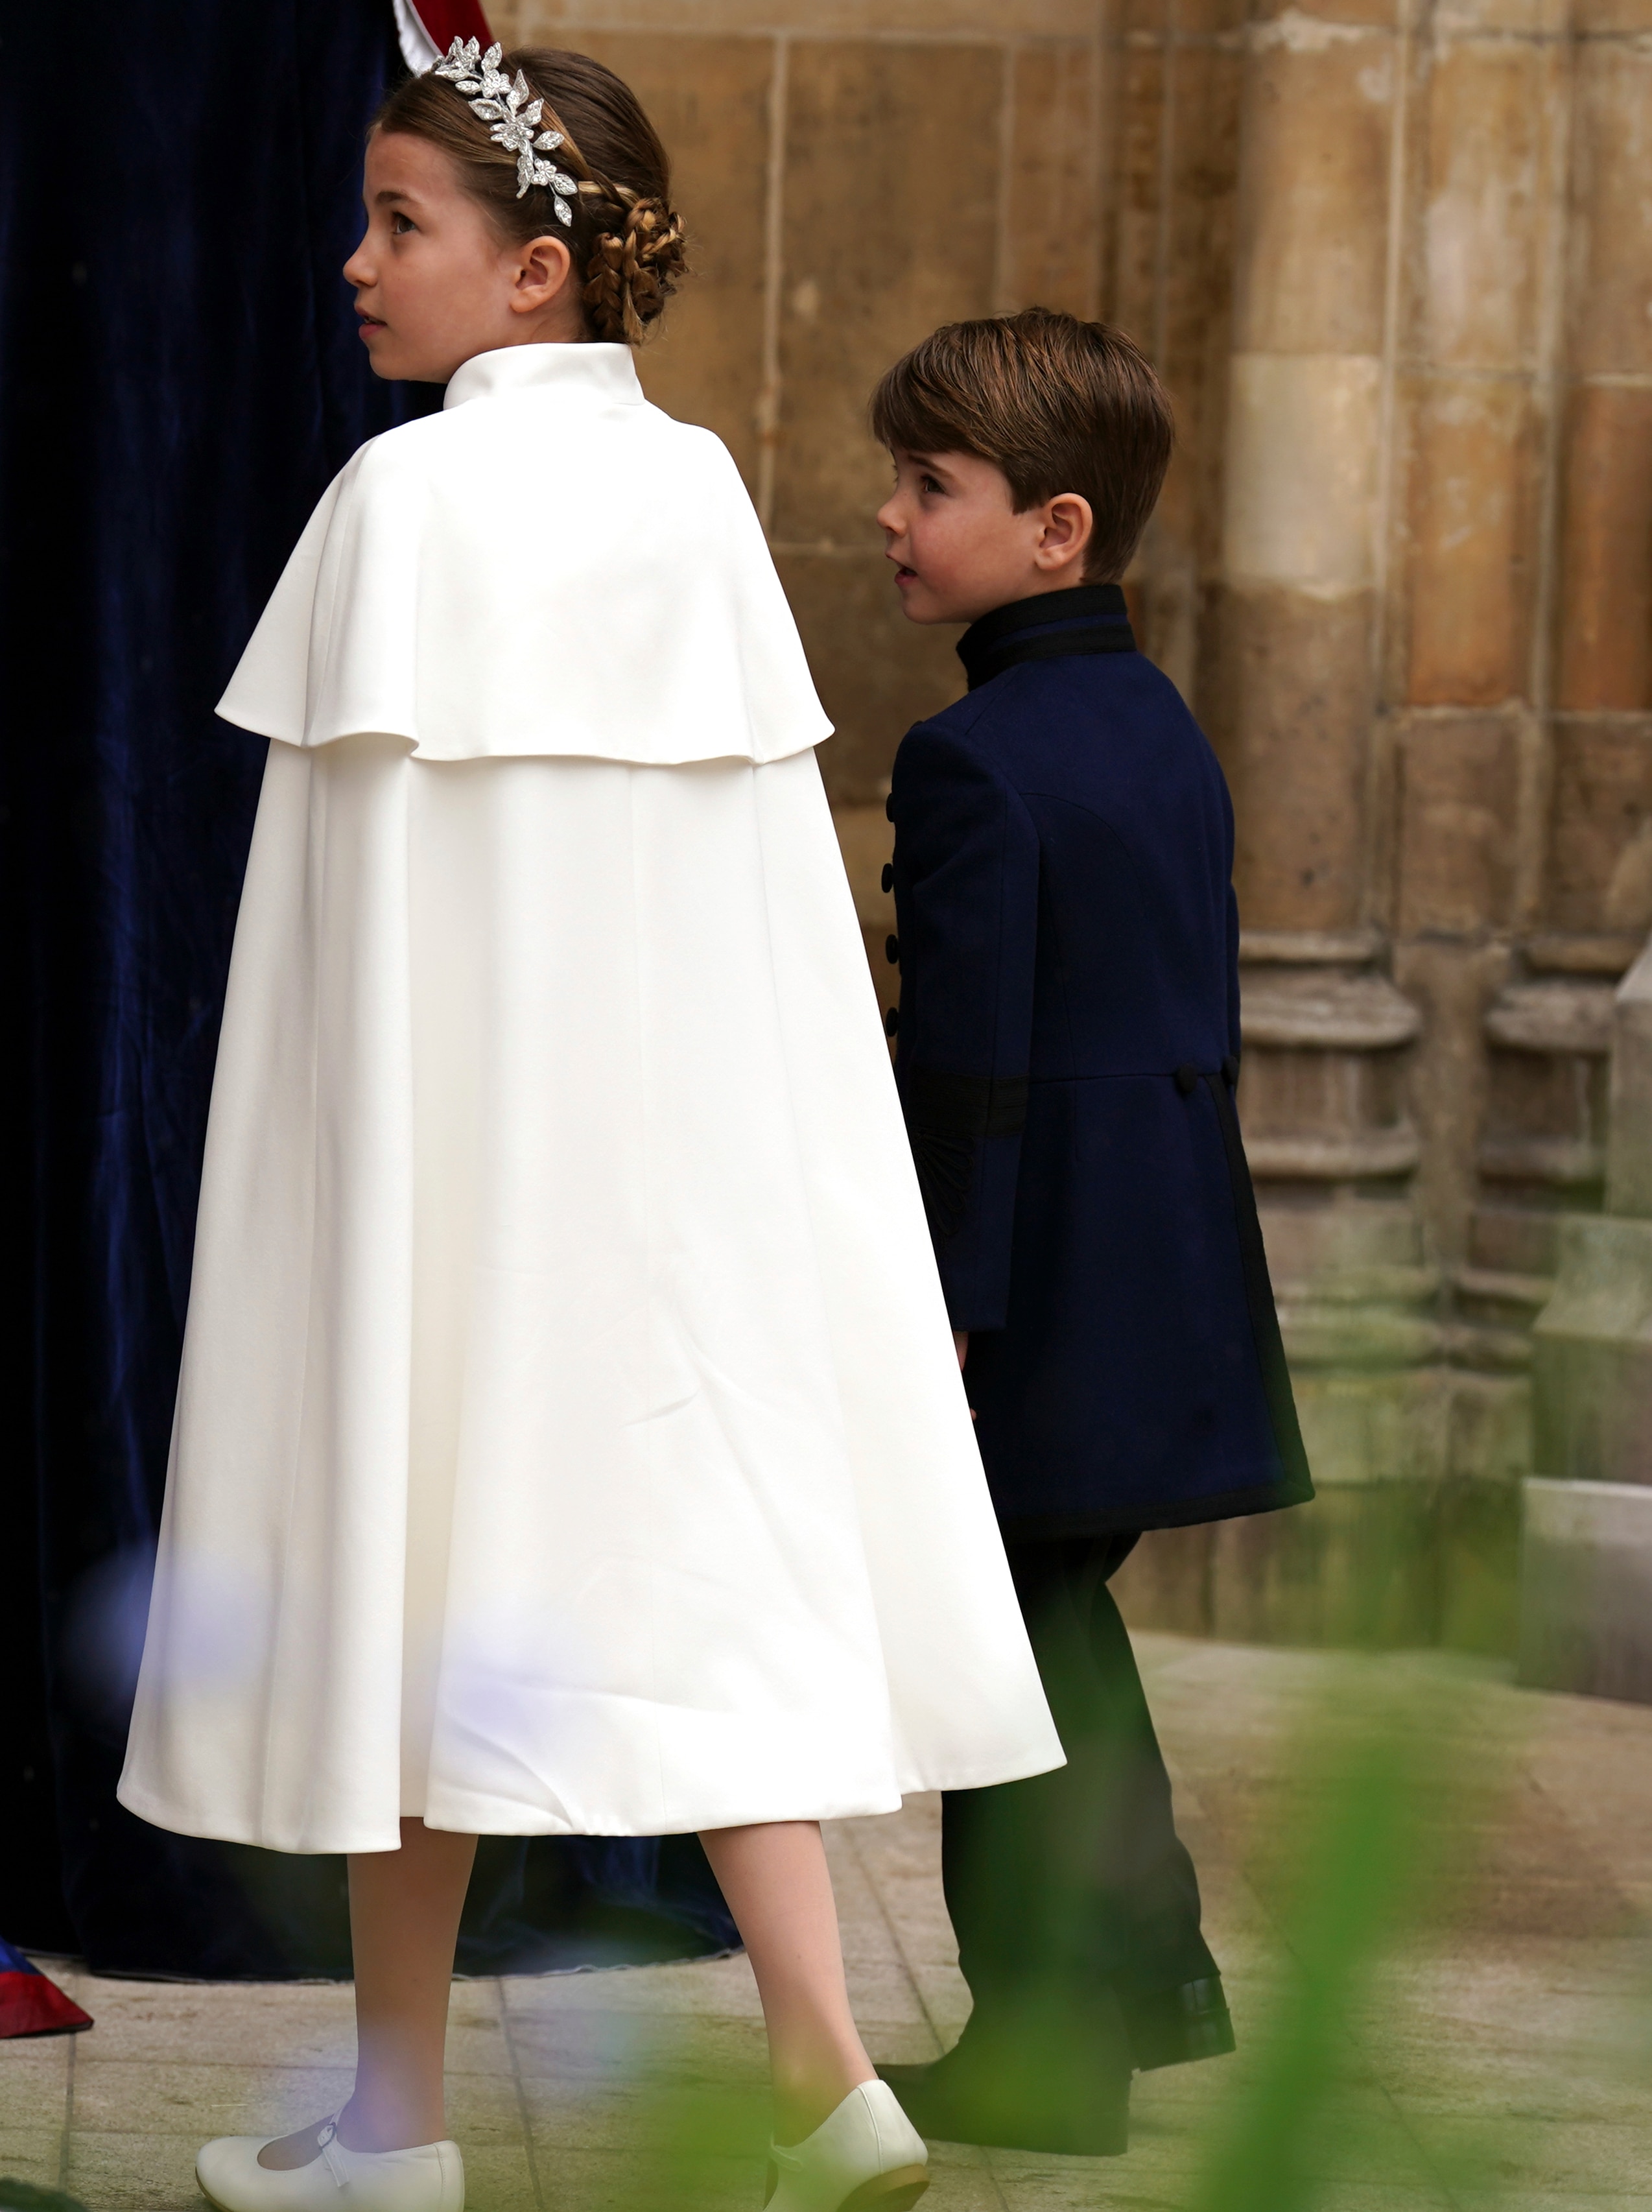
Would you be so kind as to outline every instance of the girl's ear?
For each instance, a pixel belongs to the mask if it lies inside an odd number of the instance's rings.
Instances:
[[[519,260],[510,302],[512,311],[519,313],[537,313],[555,301],[567,286],[572,270],[572,254],[564,240],[549,234],[533,239],[518,249]]]
[[[1056,570],[1082,562],[1093,530],[1093,514],[1089,502],[1080,494],[1058,494],[1047,505],[1042,529],[1034,556],[1036,566],[1048,570]]]

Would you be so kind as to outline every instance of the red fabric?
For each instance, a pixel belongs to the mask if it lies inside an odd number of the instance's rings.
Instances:
[[[45,1976],[37,1972],[0,1971],[0,2038],[13,2038],[77,2030],[92,2027],[92,2018]]]
[[[438,52],[446,54],[455,37],[464,40],[477,38],[485,49],[495,39],[477,0],[410,0],[416,15]]]

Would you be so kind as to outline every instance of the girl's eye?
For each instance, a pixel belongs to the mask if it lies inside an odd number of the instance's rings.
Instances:
[[[414,228],[410,219],[399,210],[393,210],[391,216],[391,227],[393,235],[402,235],[411,232]]]

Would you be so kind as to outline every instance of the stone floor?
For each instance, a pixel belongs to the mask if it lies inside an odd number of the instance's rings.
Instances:
[[[1055,2212],[1090,2204],[1178,2212],[1395,2212],[1401,2207],[1576,2212],[1652,2205],[1652,1710],[1518,1692],[1491,1669],[1433,1656],[1360,1660],[1141,1637],[1138,1640],[1243,2045],[1238,2057],[1139,2078],[1130,2155],[1096,2161],[939,2146],[926,2212]],[[644,2212],[698,2205],[756,2209],[761,2192],[762,2032],[750,1969],[742,1960],[455,1987],[451,2039],[451,2126],[465,2151],[472,2212]],[[82,2037],[0,2045],[0,2172],[67,2190],[96,2212],[176,2212],[196,2205],[191,2154],[206,2135],[286,2128],[320,2114],[345,2094],[351,2038],[349,1990],[325,1986],[210,1987],[102,1980],[53,1969],[98,2022]],[[894,1819],[841,1824],[831,1836],[856,2008],[875,2057],[920,2059],[948,2043],[965,2008],[937,1883],[937,1805],[919,1800]]]

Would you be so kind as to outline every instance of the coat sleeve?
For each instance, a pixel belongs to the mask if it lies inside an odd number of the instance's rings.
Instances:
[[[951,1322],[955,1329],[992,1330],[1005,1326],[1016,1188],[1027,1092],[1038,895],[1038,836],[1020,798],[978,754],[932,726],[920,725],[904,739],[895,766],[890,811],[896,825],[895,882],[902,981],[896,1074]]]

